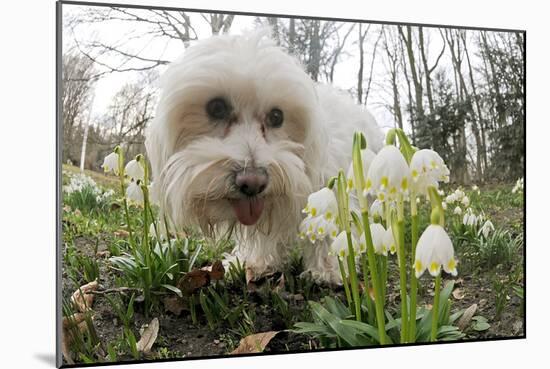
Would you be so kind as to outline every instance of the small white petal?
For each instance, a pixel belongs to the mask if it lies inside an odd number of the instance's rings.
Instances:
[[[119,170],[119,157],[117,153],[113,152],[112,152],[104,158],[104,162],[101,166],[104,170],[105,172],[109,172],[113,171],[117,176],[118,174]]]
[[[136,160],[135,159],[128,162],[128,163],[125,167],[125,174],[130,178],[135,181],[139,180],[143,181],[144,179],[144,169],[142,165]]]

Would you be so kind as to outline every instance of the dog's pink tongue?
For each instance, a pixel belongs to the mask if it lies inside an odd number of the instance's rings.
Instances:
[[[261,215],[264,207],[264,199],[253,198],[255,199],[240,199],[232,201],[232,205],[236,216],[240,222],[244,225],[248,226],[253,225],[257,222]]]

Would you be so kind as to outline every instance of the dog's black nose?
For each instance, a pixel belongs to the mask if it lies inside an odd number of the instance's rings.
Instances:
[[[255,196],[263,192],[267,186],[268,182],[268,176],[266,170],[262,168],[246,168],[236,174],[235,183],[241,193],[249,197]]]

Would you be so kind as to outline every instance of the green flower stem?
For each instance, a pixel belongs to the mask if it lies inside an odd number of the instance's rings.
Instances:
[[[387,344],[386,343],[384,307],[384,297],[380,288],[379,274],[377,268],[373,243],[369,223],[368,214],[368,210],[362,210],[362,221],[365,234],[368,262],[374,291],[376,316],[379,335],[381,345]]]
[[[150,292],[150,287],[152,284],[152,271],[151,248],[149,236],[149,218],[148,216],[150,204],[149,205],[148,178],[148,172],[147,165],[143,165],[144,169],[144,180],[141,186],[142,191],[144,200],[143,209],[143,235],[143,239],[142,243],[147,267],[145,289],[144,287],[145,315],[147,318],[148,316],[150,305],[150,300],[151,295]]]
[[[387,278],[387,256],[383,256],[378,257],[379,261],[379,268],[381,277],[380,278],[380,287],[382,295],[383,296],[387,295],[386,294]]]
[[[118,145],[115,149],[115,153],[117,153],[118,157],[118,174],[120,185],[121,194],[123,199],[123,203],[127,225],[129,237],[128,237],[130,245],[135,255],[136,249],[136,245],[134,237],[131,223],[131,219],[129,213],[128,203],[126,198],[124,176],[124,155],[122,150]]]
[[[348,284],[347,277],[345,271],[344,265],[341,258],[337,256],[339,267],[341,273],[342,281],[344,288],[346,297],[350,311],[352,310],[352,299],[349,286]]]
[[[398,240],[399,238],[397,251],[398,255],[398,261],[400,273],[400,287],[401,309],[401,343],[407,342],[408,336],[408,320],[407,297],[407,265],[405,257],[404,236],[404,222],[401,218],[397,224]]]
[[[416,336],[416,323],[417,301],[417,284],[418,282],[415,273],[415,259],[416,247],[418,240],[418,215],[415,213],[412,214],[411,227],[412,227],[411,232],[412,245],[411,250],[411,275],[410,288],[411,288],[409,325],[409,342],[415,342]]]
[[[417,301],[417,287],[418,281],[415,274],[415,261],[416,247],[418,240],[418,224],[417,203],[416,204],[417,197],[413,190],[410,197],[411,221],[411,264],[410,268],[411,274],[410,289],[411,287],[410,296],[409,335],[409,342],[413,343],[416,339],[416,323]]]
[[[435,292],[434,301],[432,309],[432,316],[431,337],[431,341],[434,342],[437,340],[438,321],[439,319],[438,315],[439,311],[440,296],[441,282],[441,271],[437,276],[435,280]]]
[[[361,262],[364,281],[366,301],[367,301],[368,321],[369,324],[373,325],[375,316],[373,313],[375,309],[374,308],[373,301],[370,296],[369,285],[370,285],[369,281],[367,261],[367,258],[365,254],[361,254]]]
[[[355,261],[355,253],[353,247],[351,235],[351,231],[346,231],[347,240],[348,246],[348,255],[347,260],[348,266],[348,270],[350,277],[350,281],[351,291],[354,303],[356,320],[361,322],[361,305],[357,273]]]

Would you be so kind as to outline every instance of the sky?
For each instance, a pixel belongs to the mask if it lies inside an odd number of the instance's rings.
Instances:
[[[175,39],[166,43],[166,39],[132,38],[146,32],[147,26],[137,22],[105,21],[100,23],[81,24],[72,29],[66,26],[67,22],[64,23],[63,40],[63,52],[74,48],[77,42],[81,45],[96,40],[112,45],[121,45],[126,51],[139,52],[140,56],[154,59],[175,60],[184,50],[183,44]],[[367,108],[375,117],[384,131],[395,125],[393,116],[385,106],[393,100],[389,92],[387,69],[384,61],[382,39],[379,43],[373,67],[373,80]],[[346,90],[356,87],[359,63],[358,34],[357,26],[349,36],[341,58],[335,69],[333,85],[338,88]],[[134,72],[106,73],[96,84],[91,118],[102,116],[107,109],[113,96],[125,83],[139,79],[139,74]],[[426,29],[425,33],[430,42],[427,51],[430,65],[434,62],[443,44],[438,29]],[[378,35],[379,25],[372,25],[365,47],[365,78],[370,72],[372,51]],[[229,33],[239,34],[255,28],[253,16],[236,15]],[[206,21],[197,13],[188,13],[200,39],[211,36],[211,31]],[[63,7],[64,19],[80,14],[87,6],[65,4]],[[101,59],[111,65],[117,65],[119,59],[107,56]],[[441,67],[450,66],[451,62],[446,54],[439,63]],[[339,32],[342,36],[350,25],[345,25]],[[162,73],[165,67],[160,65],[157,70]],[[402,110],[406,100],[402,96]],[[129,67],[128,63],[120,67]]]

